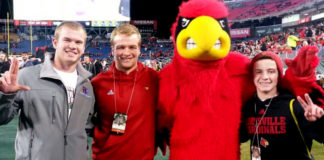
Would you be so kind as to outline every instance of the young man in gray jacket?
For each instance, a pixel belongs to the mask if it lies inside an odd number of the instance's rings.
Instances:
[[[19,123],[16,139],[15,147],[17,160],[25,159],[32,160],[88,160],[88,147],[86,130],[92,128],[90,121],[94,111],[94,98],[93,89],[89,80],[91,74],[83,68],[80,62],[80,58],[84,52],[87,35],[83,26],[76,22],[64,22],[56,28],[54,38],[52,41],[53,45],[56,50],[53,57],[47,56],[43,64],[25,68],[20,71],[18,61],[14,59],[9,71],[5,72],[0,79],[0,125],[8,123],[16,115],[20,112]]]

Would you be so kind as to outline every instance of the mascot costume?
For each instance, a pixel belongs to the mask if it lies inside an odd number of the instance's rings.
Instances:
[[[249,68],[250,61],[249,58],[239,53],[234,53],[230,52],[230,46],[231,42],[227,22],[228,11],[224,4],[215,0],[190,0],[180,5],[178,17],[171,29],[175,47],[174,52],[174,57],[171,63],[160,72],[160,86],[157,129],[162,136],[158,138],[158,142],[162,149],[165,149],[165,143],[169,145],[171,160],[188,159],[195,159],[236,160],[240,159],[240,150],[239,131],[241,115],[241,108],[246,101],[255,93],[255,90]],[[288,65],[295,69],[288,69],[285,79],[286,88],[290,89],[296,95],[301,95],[312,92],[314,88],[323,95],[321,88],[317,86],[314,78],[315,76],[315,68],[318,63],[318,59],[315,54],[318,51],[316,47],[306,47],[301,49],[299,55],[293,60],[289,60]],[[304,61],[298,64],[298,60]]]

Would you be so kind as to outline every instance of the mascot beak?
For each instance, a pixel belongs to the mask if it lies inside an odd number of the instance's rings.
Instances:
[[[177,48],[180,56],[187,59],[203,61],[212,61],[221,59],[225,57],[229,53],[231,41],[229,36],[227,32],[223,30],[221,24],[215,19],[211,17],[207,16],[200,16],[195,18],[189,23],[187,27],[181,30],[177,36],[176,41]]]

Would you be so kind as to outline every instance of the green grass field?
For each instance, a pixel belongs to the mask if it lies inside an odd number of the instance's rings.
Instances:
[[[16,134],[18,119],[16,118],[8,124],[6,125],[0,126],[0,160],[13,160],[15,156],[14,149],[14,141]],[[312,149],[312,153],[316,160],[324,160],[324,146],[314,141]],[[250,160],[249,149],[249,142],[241,144],[241,160]],[[168,156],[169,154],[168,151],[166,156],[162,156],[161,152],[159,150],[154,159],[155,160],[168,160]]]

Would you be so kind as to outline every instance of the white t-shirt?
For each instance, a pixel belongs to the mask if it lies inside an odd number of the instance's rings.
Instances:
[[[69,119],[72,110],[75,94],[75,89],[77,84],[77,80],[78,74],[77,76],[77,72],[75,69],[72,73],[64,72],[60,71],[55,68],[53,69],[57,72],[61,79],[65,87],[67,92],[68,104],[68,117]]]

